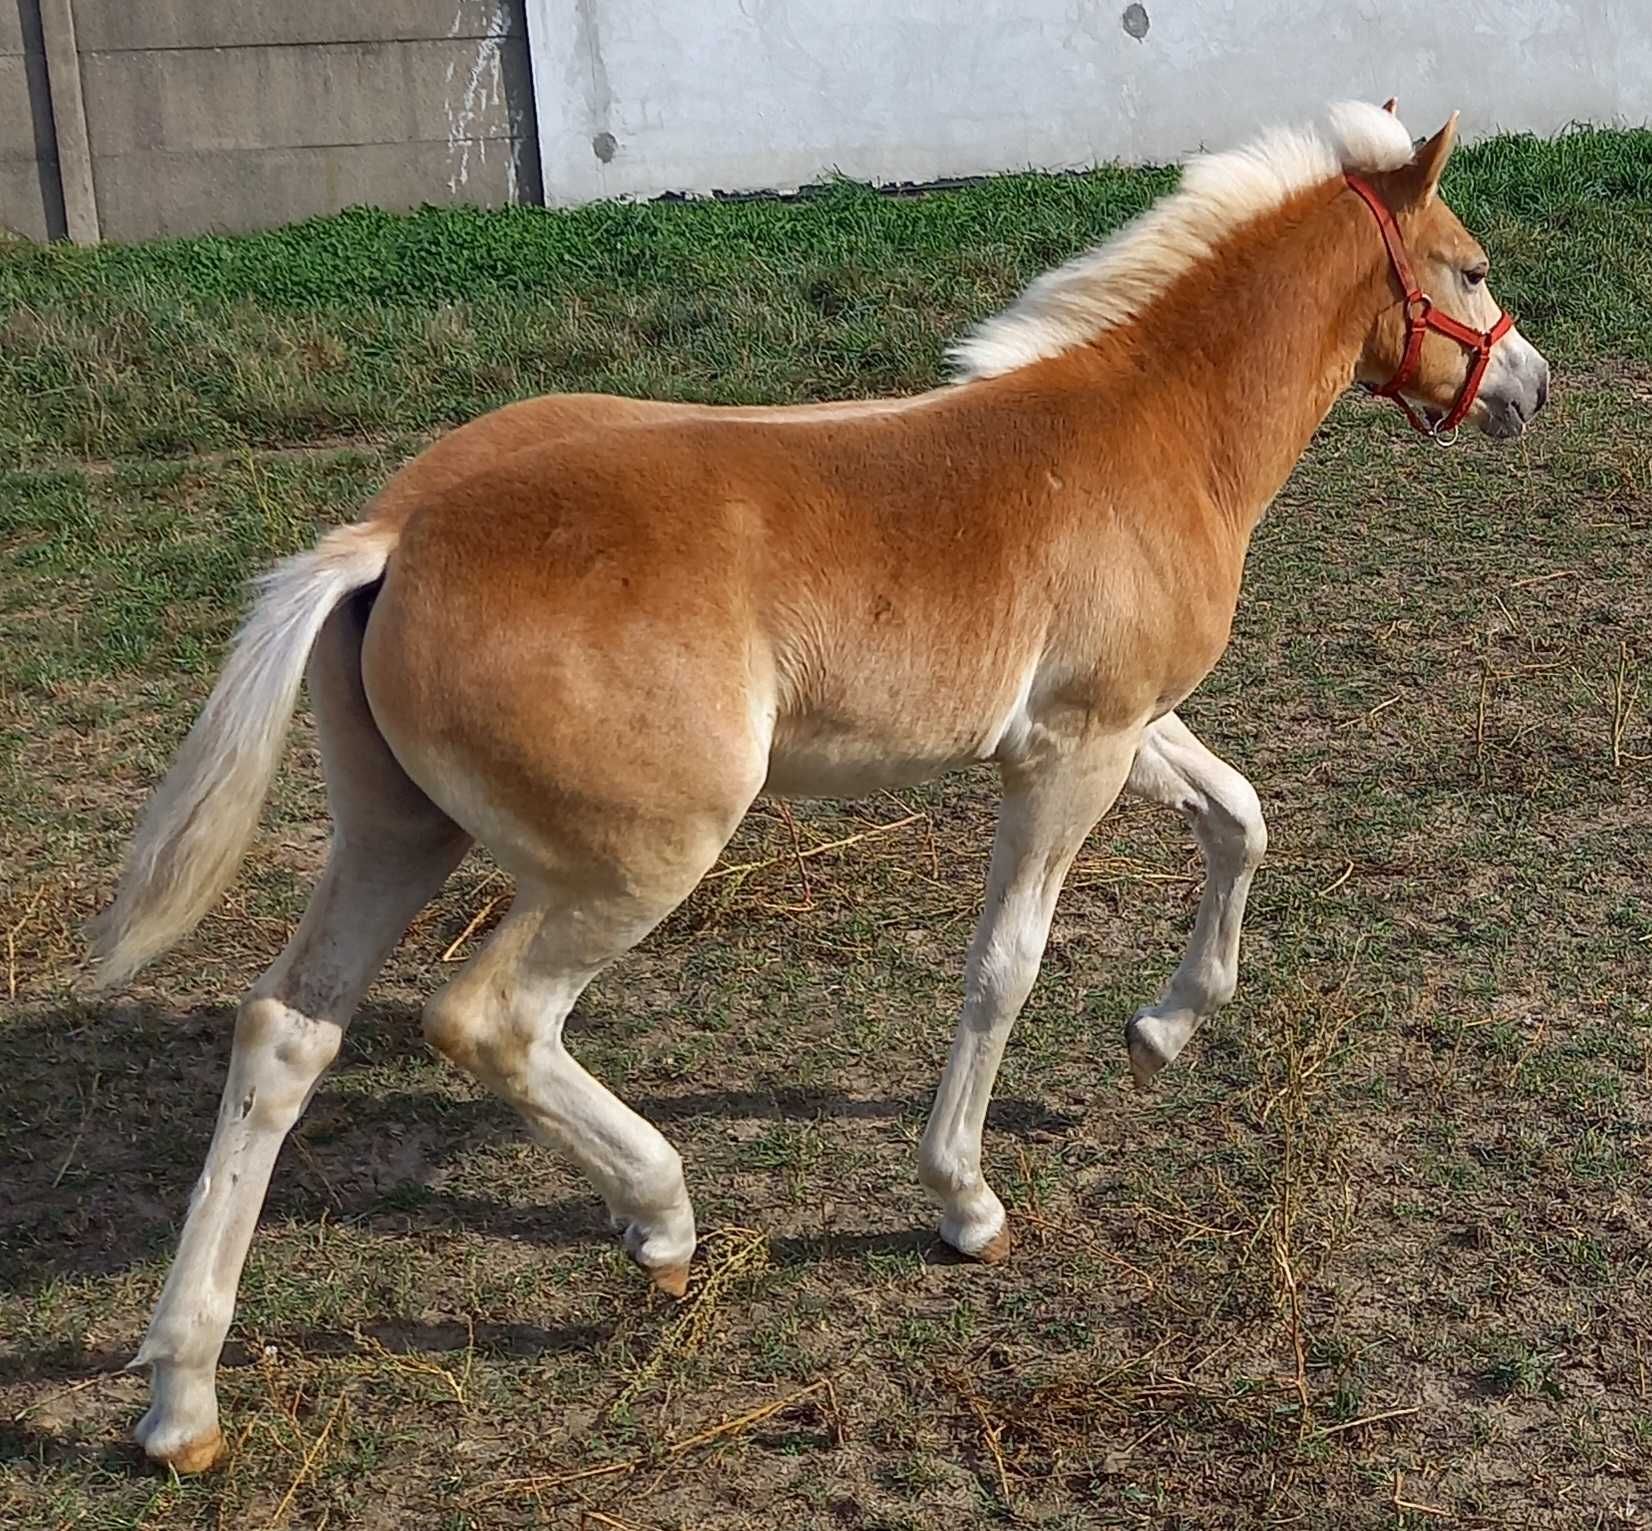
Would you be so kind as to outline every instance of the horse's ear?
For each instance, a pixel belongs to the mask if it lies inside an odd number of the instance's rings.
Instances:
[[[1418,148],[1414,161],[1405,173],[1410,182],[1411,200],[1416,207],[1426,207],[1434,198],[1441,177],[1455,145],[1459,114],[1455,112],[1437,133]]]
[[[1383,104],[1382,110],[1391,115],[1397,114],[1397,97],[1390,96]]]

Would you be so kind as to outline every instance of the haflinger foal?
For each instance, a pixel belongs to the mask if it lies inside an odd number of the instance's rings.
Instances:
[[[214,1374],[271,1168],[387,952],[476,840],[516,879],[515,904],[482,951],[424,1009],[428,1041],[517,1108],[535,1136],[576,1160],[606,1202],[631,1254],[666,1293],[683,1293],[697,1232],[678,1152],[580,1066],[564,1047],[563,1023],[589,981],[655,927],[703,878],[757,795],[845,797],[926,781],[973,762],[996,762],[1004,789],[984,907],[965,964],[961,1018],[920,1149],[919,1174],[940,1205],[944,1241],[987,1262],[1008,1250],[1005,1209],[982,1173],[982,1122],[1009,1031],[1036,977],[1062,878],[1089,831],[1125,788],[1186,814],[1209,870],[1188,950],[1162,994],[1127,1023],[1129,1063],[1144,1083],[1233,992],[1245,894],[1266,842],[1256,796],[1174,713],[1225,650],[1250,534],[1338,395],[1354,380],[1395,396],[1421,430],[1515,437],[1546,399],[1549,369],[1490,297],[1485,254],[1437,195],[1456,118],[1419,149],[1385,109],[1345,103],[1318,129],[1283,130],[1188,164],[1180,188],[1107,243],[1042,278],[956,348],[957,381],[911,399],[784,408],[716,408],[573,396],[522,402],[456,430],[398,473],[364,515],[268,573],[211,698],[145,813],[114,901],[92,932],[101,983],[117,985],[192,928],[231,879],[253,832],[307,668],[334,828],[327,865],[296,934],[242,1002],[218,1122],[171,1270],[135,1364],[152,1368],[152,1404],[136,1432],[149,1456],[184,1473],[221,1454]]]

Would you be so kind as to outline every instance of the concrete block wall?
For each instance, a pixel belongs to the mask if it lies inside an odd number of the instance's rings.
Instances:
[[[37,7],[0,0],[0,228],[37,240],[60,237],[65,233],[61,181],[48,85],[44,41]]]
[[[430,202],[579,202],[601,197],[788,189],[838,173],[882,183],[912,183],[1026,168],[1071,168],[1111,160],[1172,160],[1203,144],[1232,144],[1263,122],[1316,113],[1329,98],[1399,94],[1404,120],[1420,134],[1460,107],[1468,136],[1519,128],[1551,133],[1576,120],[1643,124],[1652,116],[1652,0],[1019,0],[960,8],[956,0],[0,0],[0,224],[33,238],[122,239],[268,226],[362,202],[399,210]]]
[[[447,201],[489,205],[542,199],[523,0],[17,0],[0,0],[19,17],[8,30],[6,8],[0,19],[0,223],[32,237],[50,237],[74,221],[73,160],[82,162],[90,237],[130,240],[173,234],[254,229],[364,203],[398,210]],[[62,141],[61,84],[80,91],[84,147],[76,157]],[[70,51],[28,48],[30,22],[50,38],[54,9],[70,17]]]

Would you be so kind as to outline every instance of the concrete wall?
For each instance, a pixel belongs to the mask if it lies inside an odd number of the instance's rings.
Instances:
[[[1171,160],[1202,143],[1232,143],[1262,120],[1311,113],[1337,95],[1400,96],[1403,116],[1419,134],[1462,107],[1470,134],[1502,129],[1557,130],[1573,120],[1645,122],[1652,114],[1652,0],[994,0],[968,7],[955,0],[0,0],[0,224],[32,237],[117,238],[255,228],[361,203],[404,209],[428,202],[580,201],[607,196],[794,188],[836,172],[879,182],[919,182],[1019,168],[1068,168],[1108,160]]]
[[[1460,107],[1470,134],[1510,128],[1554,132],[1574,120],[1645,122],[1652,113],[1652,0],[1130,0],[686,0],[528,0],[545,192],[555,202],[628,194],[797,187],[835,170],[858,179],[906,183],[1025,167],[1066,168],[1113,159],[1167,161],[1201,144],[1231,144],[1262,120],[1311,114],[1331,98],[1399,96],[1405,122],[1420,135]]]
[[[59,238],[65,231],[60,176],[52,117],[43,37],[37,10],[8,0],[0,0],[0,226],[33,239]]]
[[[397,209],[450,201],[490,204],[541,199],[531,76],[521,0],[74,0],[0,0],[0,114],[0,221],[34,237],[61,231],[63,213],[52,223],[49,194],[30,193],[30,166],[48,185],[61,155],[48,139],[26,162],[20,124],[51,124],[59,81],[72,74],[80,89],[91,193],[102,238],[130,240],[168,234],[257,228],[362,203]],[[73,17],[70,64],[47,75],[26,49],[29,18],[50,20],[55,8]]]

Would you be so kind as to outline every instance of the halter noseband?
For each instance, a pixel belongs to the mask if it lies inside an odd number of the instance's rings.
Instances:
[[[1490,330],[1480,332],[1439,311],[1416,281],[1401,232],[1391,211],[1367,181],[1352,173],[1345,174],[1346,183],[1369,207],[1382,234],[1393,271],[1403,291],[1407,335],[1405,351],[1399,368],[1385,385],[1366,385],[1372,394],[1394,400],[1414,428],[1447,446],[1456,439],[1457,429],[1472,406],[1489,363],[1492,347],[1513,327],[1513,317],[1504,310]],[[1431,425],[1402,394],[1418,371],[1424,336],[1431,329],[1451,339],[1472,353],[1467,375],[1450,411]]]

